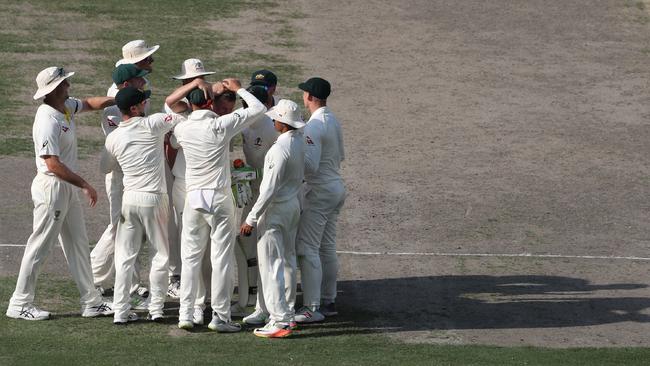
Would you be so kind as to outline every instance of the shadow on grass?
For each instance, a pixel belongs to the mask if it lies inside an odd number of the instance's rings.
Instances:
[[[381,333],[423,330],[482,329],[567,327],[586,326],[622,322],[650,322],[650,316],[641,312],[650,307],[650,298],[623,296],[622,291],[646,288],[646,284],[617,284],[595,285],[583,279],[554,276],[521,275],[517,276],[433,276],[361,281],[339,281],[337,304],[341,317],[331,319],[341,326]],[[323,327],[329,329],[328,323],[323,323]]]

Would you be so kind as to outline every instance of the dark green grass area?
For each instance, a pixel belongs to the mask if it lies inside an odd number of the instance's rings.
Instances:
[[[94,365],[151,364],[221,364],[244,365],[260,364],[277,365],[320,365],[324,364],[339,365],[646,365],[650,355],[649,349],[567,349],[511,348],[476,346],[460,346],[405,344],[381,334],[382,328],[370,326],[373,319],[358,309],[322,323],[303,326],[288,339],[261,339],[253,336],[251,327],[237,334],[218,334],[201,327],[189,332],[177,329],[175,310],[169,311],[167,322],[161,325],[143,320],[124,326],[113,326],[112,318],[84,319],[79,316],[78,294],[73,282],[68,279],[43,274],[39,279],[37,290],[37,303],[54,314],[51,320],[36,322],[10,319],[0,315],[0,365]],[[15,277],[1,277],[0,282],[1,310],[3,314],[15,285]],[[168,307],[176,307],[178,303],[168,303]]]
[[[181,84],[170,76],[178,74],[183,60],[192,57],[202,59],[207,70],[217,71],[208,81],[229,76],[239,77],[246,86],[252,72],[261,68],[273,70],[278,76],[282,89],[294,87],[301,78],[301,67],[285,56],[287,49],[297,47],[296,33],[287,22],[274,24],[277,19],[281,19],[287,14],[270,11],[279,5],[270,1],[199,0],[190,2],[163,0],[152,2],[115,0],[84,2],[70,0],[56,1],[37,0],[26,2],[11,0],[3,3],[3,11],[0,15],[0,22],[13,26],[0,28],[0,91],[0,113],[3,117],[0,126],[4,132],[0,136],[0,155],[31,155],[33,150],[29,147],[34,114],[40,102],[31,99],[36,87],[34,80],[38,72],[48,66],[62,66],[77,73],[71,79],[71,96],[83,98],[89,96],[104,95],[111,84],[111,73],[117,60],[121,58],[121,47],[130,40],[143,39],[151,46],[159,43],[160,48],[154,55],[154,72],[148,77],[153,89],[152,101],[153,111],[161,110],[165,96]],[[271,52],[231,51],[232,47],[238,43],[237,28],[221,26],[231,18],[235,18],[245,9],[254,9],[267,16],[257,16],[253,19],[238,19],[237,22],[266,22],[270,31],[260,35],[265,43],[272,45]],[[97,138],[103,137],[99,125],[99,112],[81,114],[76,118],[77,124],[97,127]],[[80,155],[96,153],[102,144],[94,141],[79,144],[86,148]],[[16,65],[20,65],[20,72],[16,72]]]

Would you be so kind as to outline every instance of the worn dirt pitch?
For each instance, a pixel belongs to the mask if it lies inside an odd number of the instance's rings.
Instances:
[[[317,3],[293,0],[286,5],[308,16],[297,20],[304,46],[293,55],[304,67],[306,76],[318,75],[331,80],[334,90],[329,102],[343,123],[347,150],[344,172],[349,195],[340,220],[339,249],[359,251],[474,253],[521,253],[649,257],[649,127],[648,58],[650,54],[649,19],[646,10],[636,1],[428,1],[334,1]],[[438,343],[555,346],[645,346],[650,345],[648,261],[570,259],[358,256],[342,255],[340,310],[369,312],[359,325],[409,341]],[[31,213],[28,189],[34,170],[31,158],[0,158],[2,173],[0,239],[1,243],[24,243],[30,231]],[[87,213],[90,239],[96,241],[107,218],[104,200],[103,205]],[[17,250],[1,248],[0,273],[15,273],[21,255]],[[82,161],[83,171],[96,186],[102,187],[95,160]]]

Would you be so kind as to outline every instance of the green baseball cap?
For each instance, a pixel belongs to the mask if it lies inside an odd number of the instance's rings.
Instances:
[[[205,97],[204,91],[199,88],[194,88],[188,93],[187,98],[190,103],[194,105],[201,106],[205,105],[207,103],[207,99]]]
[[[147,70],[137,68],[134,64],[121,64],[114,69],[112,74],[112,78],[115,84],[118,85],[123,83],[135,77],[143,77],[148,74]]]
[[[277,85],[277,76],[272,72],[268,70],[263,69],[257,71],[252,74],[251,79],[250,85],[260,85],[269,87]]]
[[[330,95],[331,89],[330,83],[326,80],[319,77],[313,77],[302,83],[298,85],[299,89],[307,92],[311,95],[317,98],[322,100],[326,99]]]
[[[151,90],[143,91],[131,86],[127,86],[127,87],[120,89],[116,95],[115,98],[116,105],[122,110],[128,109],[132,106],[136,105],[149,98],[151,94]]]

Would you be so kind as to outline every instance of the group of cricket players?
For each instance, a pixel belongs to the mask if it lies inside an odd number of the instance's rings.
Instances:
[[[326,103],[331,90],[329,81],[316,77],[299,84],[309,120],[304,122],[300,105],[290,99],[276,99],[277,76],[265,69],[252,73],[250,85],[243,87],[238,79],[228,78],[211,83],[205,80],[211,74],[197,58],[185,59],[177,76],[180,86],[167,96],[159,114],[150,102],[151,84],[146,76],[153,71],[153,55],[160,46],[149,47],[142,39],[126,43],[112,73],[113,84],[105,97],[73,98],[68,95],[72,73],[60,67],[47,67],[36,76],[37,90],[33,99],[43,99],[34,119],[33,136],[37,174],[32,183],[33,231],[27,242],[16,285],[6,313],[7,317],[29,320],[50,319],[50,313],[34,305],[36,278],[55,243],[60,241],[72,276],[80,292],[82,317],[114,316],[113,324],[122,325],[139,320],[134,310],[148,310],[148,321],[163,322],[166,297],[179,299],[178,327],[184,330],[203,325],[206,301],[212,308],[208,329],[224,333],[241,332],[241,323],[231,319],[241,315],[243,323],[255,326],[254,334],[261,337],[288,337],[300,323],[318,322],[337,314],[335,305],[338,264],[336,253],[336,222],[346,194],[339,170],[344,154],[341,126]],[[97,201],[97,191],[78,174],[75,114],[94,110],[103,111],[101,126],[106,138],[99,165],[105,180],[110,212],[110,222],[91,253],[78,192],[79,188],[93,208]],[[149,248],[149,288],[142,284],[139,254],[144,245]],[[300,269],[303,306],[296,311],[297,270]],[[241,136],[243,159],[234,159],[234,137]],[[235,270],[237,268],[239,302],[232,303]],[[254,312],[245,314],[249,299],[256,304]],[[241,98],[241,108],[235,109],[237,95]]]

